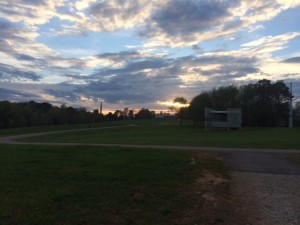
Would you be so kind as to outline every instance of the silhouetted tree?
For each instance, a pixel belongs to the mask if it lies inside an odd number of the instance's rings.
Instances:
[[[7,101],[0,101],[0,128],[4,128],[21,127],[28,126],[51,125],[68,124],[97,122],[104,121],[105,119],[104,115],[100,116],[98,112],[88,112],[85,108],[81,108],[77,109],[72,107],[67,107],[64,103],[61,107],[53,106],[49,103],[37,103],[33,101],[28,102],[16,103],[11,103]]]
[[[150,119],[154,118],[153,114],[151,113],[149,109],[142,108],[142,109],[137,112],[135,116],[137,119]]]
[[[187,104],[187,100],[183,97],[176,97],[173,101],[173,103],[178,103],[178,106],[173,106],[169,107],[169,109],[176,112],[176,116],[179,118],[180,122],[180,126],[182,126],[183,116],[186,106],[183,105]]]
[[[192,100],[188,109],[191,120],[192,118],[197,123],[203,124],[204,118],[204,107],[210,107],[219,110],[225,110],[231,107],[240,107],[242,110],[242,122],[243,126],[283,126],[287,125],[287,122],[289,110],[289,100],[293,97],[289,89],[283,81],[277,81],[273,83],[269,80],[263,79],[254,84],[250,84],[242,86],[239,89],[232,85],[215,89],[209,91],[203,92]]]

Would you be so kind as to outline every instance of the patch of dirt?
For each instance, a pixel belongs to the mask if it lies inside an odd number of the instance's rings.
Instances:
[[[204,225],[220,224],[222,221],[221,216],[223,216],[223,210],[219,209],[223,207],[225,201],[224,200],[228,192],[229,188],[230,180],[225,178],[220,174],[206,170],[201,173],[196,181],[187,194],[189,199],[193,202],[193,206],[185,211],[180,218],[176,220],[174,224],[187,225],[193,224],[194,225]],[[197,154],[196,158],[191,158],[191,164],[196,165],[199,160],[204,160],[208,157],[212,157],[212,154]]]
[[[250,190],[243,190],[243,185],[240,179],[236,179],[236,176],[231,176],[230,185],[228,185],[228,192],[219,199],[219,205],[217,209],[218,215],[216,219],[219,222],[214,224],[231,225],[256,225],[259,220],[259,213],[255,199],[252,195]]]

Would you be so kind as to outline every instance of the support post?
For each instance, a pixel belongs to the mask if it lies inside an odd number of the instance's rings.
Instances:
[[[102,102],[100,102],[100,114],[102,114]]]
[[[294,97],[291,97],[290,99],[290,103],[289,118],[289,128],[292,128],[293,126],[293,109],[292,100],[293,102],[292,98]],[[292,95],[292,81],[290,84],[290,91]]]

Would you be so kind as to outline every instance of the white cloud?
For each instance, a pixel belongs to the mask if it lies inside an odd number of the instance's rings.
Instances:
[[[49,21],[55,14],[56,9],[64,5],[65,0],[33,0],[35,1],[29,0],[14,0],[13,2],[7,1],[0,1],[0,17],[6,18],[8,20],[12,22],[21,22],[27,25],[32,26],[45,23]]]
[[[291,33],[287,33],[275,36],[266,36],[254,41],[242,44],[241,46],[246,48],[243,50],[247,50],[247,52],[251,52],[252,56],[254,54],[265,54],[280,50],[286,48],[287,43],[291,40],[295,38],[300,36],[300,32],[289,32]]]
[[[263,26],[259,24],[259,25],[250,26],[248,30],[249,33],[264,29],[264,26]]]
[[[276,0],[279,4],[283,6],[284,9],[292,8],[295,7],[300,6],[300,0]]]
[[[91,0],[80,0],[76,1],[58,0],[35,0],[34,2],[30,0],[17,0],[12,3],[4,2],[0,2],[0,17],[3,17],[12,22],[21,22],[33,29],[38,25],[47,23],[53,17],[57,17],[62,20],[71,22],[72,24],[62,30],[56,32],[60,35],[66,35],[82,34],[84,30],[101,31],[113,31],[127,29],[138,29],[141,37],[148,39],[143,47],[170,46],[175,47],[195,45],[202,41],[214,39],[231,35],[243,29],[247,29],[251,32],[262,29],[262,25],[256,24],[273,18],[281,12],[289,8],[300,6],[299,0],[270,0],[266,1],[256,0],[251,1],[245,0],[225,0],[221,1],[217,0],[208,1],[198,0],[157,0],[153,1],[143,0],[122,1],[120,0],[105,0],[101,1]],[[58,10],[63,7],[65,10]]]

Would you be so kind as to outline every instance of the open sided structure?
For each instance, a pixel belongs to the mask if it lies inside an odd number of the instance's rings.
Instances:
[[[205,123],[204,121],[205,128],[225,128],[229,129],[230,128],[236,128],[240,129],[241,127],[241,109],[239,108],[229,108],[225,111],[219,111],[209,108],[206,107],[205,110]]]

